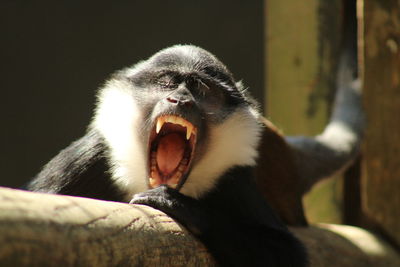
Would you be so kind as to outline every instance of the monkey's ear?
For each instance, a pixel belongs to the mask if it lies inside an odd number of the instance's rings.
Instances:
[[[237,83],[235,84],[237,88],[241,91],[244,90],[244,85],[242,81],[237,81],[239,82],[235,82]]]
[[[248,87],[245,87],[244,83],[242,82],[244,81],[239,81],[235,83],[236,86],[238,90],[239,91],[247,98],[251,98],[251,96],[248,91]],[[254,101],[253,99],[252,102],[254,102]],[[254,104],[256,103],[252,103]]]
[[[275,212],[286,224],[303,226],[308,225],[304,214],[302,202],[302,188],[291,150],[284,138],[277,128],[269,121],[261,116],[260,121],[264,126],[259,149],[259,156],[256,169],[255,168],[256,180],[259,188],[265,198]]]

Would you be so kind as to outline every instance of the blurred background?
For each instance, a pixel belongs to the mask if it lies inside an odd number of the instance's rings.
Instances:
[[[1,124],[0,139],[1,145],[0,164],[2,172],[0,182],[1,186],[20,187],[37,173],[44,164],[71,142],[83,135],[92,115],[96,89],[115,71],[149,57],[160,49],[176,44],[194,44],[202,47],[218,56],[230,69],[238,80],[243,80],[260,102],[263,102],[263,60],[263,1],[242,1],[238,0],[174,1],[154,0],[144,1],[93,1],[0,1],[0,74],[1,86],[0,109]]]

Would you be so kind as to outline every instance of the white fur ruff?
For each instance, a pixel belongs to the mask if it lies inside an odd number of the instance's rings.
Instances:
[[[147,144],[142,144],[139,139],[140,129],[144,119],[131,93],[131,85],[122,81],[111,80],[99,94],[99,103],[92,126],[99,131],[104,137],[111,150],[110,152],[112,177],[120,188],[127,192],[127,201],[134,194],[148,190]],[[209,136],[210,140],[205,154],[193,168],[181,191],[185,195],[197,198],[212,189],[220,176],[230,168],[236,166],[250,166],[255,165],[255,161],[258,154],[257,148],[260,137],[261,127],[257,121],[258,112],[249,107],[238,109],[223,122],[210,130]]]
[[[110,149],[110,160],[112,176],[116,184],[126,193],[127,201],[129,201],[133,194],[148,190],[147,181],[147,168],[146,145],[140,143],[138,133],[143,121],[143,117],[132,95],[130,85],[126,82],[111,80],[99,94],[98,105],[95,115],[93,127],[99,131],[104,137]]]
[[[210,130],[210,143],[207,148],[207,152],[193,168],[181,191],[184,194],[192,197],[197,198],[212,189],[219,177],[232,167],[237,166],[252,166],[256,164],[256,159],[258,155],[257,149],[260,137],[261,127],[257,120],[256,111],[248,107],[239,109],[232,114],[221,124]]]

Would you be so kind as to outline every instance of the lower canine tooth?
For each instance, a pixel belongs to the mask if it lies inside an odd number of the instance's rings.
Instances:
[[[169,182],[168,181],[168,186],[170,186],[170,187],[175,189],[178,185],[178,183],[176,182],[171,182],[173,181]]]

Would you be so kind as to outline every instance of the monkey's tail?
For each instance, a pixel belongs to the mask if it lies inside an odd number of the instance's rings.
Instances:
[[[325,177],[328,177],[346,168],[355,158],[359,153],[365,122],[364,114],[361,101],[361,83],[358,78],[357,57],[357,25],[355,5],[346,10],[344,25],[346,27],[344,32],[342,46],[342,52],[339,63],[338,74],[336,83],[337,89],[331,117],[329,123],[320,135],[313,137],[287,137],[286,139],[293,151],[294,160],[304,186],[303,193],[308,191],[316,182]]]

